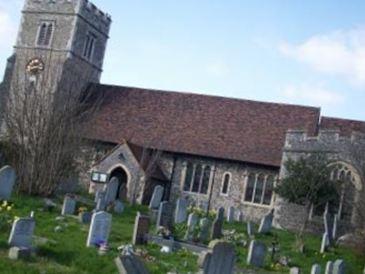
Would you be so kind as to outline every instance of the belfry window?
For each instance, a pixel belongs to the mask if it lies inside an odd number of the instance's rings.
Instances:
[[[89,32],[86,37],[84,48],[83,55],[86,59],[91,60],[93,59],[93,55],[96,42],[97,37],[96,36],[96,35],[90,32]]]
[[[54,29],[54,22],[46,21],[42,21],[39,27],[37,41],[37,45],[40,46],[46,46],[44,47],[50,46]]]
[[[231,178],[230,174],[226,173],[223,177],[221,192],[222,195],[226,195],[228,194]]]
[[[199,164],[193,165],[195,164],[189,163],[188,163],[186,167],[185,177],[184,181],[183,190],[186,192],[196,193],[203,194],[207,194],[208,192],[209,185],[210,179],[211,168],[212,167]]]
[[[270,205],[272,200],[274,184],[275,179],[272,175],[266,176],[262,174],[258,174],[250,173],[248,176],[245,193],[244,200],[246,202],[265,205]]]

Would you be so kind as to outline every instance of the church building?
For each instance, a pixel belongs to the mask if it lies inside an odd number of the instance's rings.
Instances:
[[[47,71],[61,71],[61,81],[79,80],[80,87],[88,85],[87,92],[103,94],[101,107],[91,120],[87,138],[96,144],[89,150],[95,155],[95,161],[90,169],[89,191],[94,192],[103,187],[114,177],[118,178],[118,190],[117,198],[140,203],[148,204],[155,186],[160,185],[164,187],[164,200],[174,202],[179,198],[186,198],[190,204],[206,210],[234,207],[237,215],[241,212],[245,219],[257,222],[274,208],[276,226],[289,229],[296,229],[305,210],[300,206],[287,203],[275,194],[274,188],[286,174],[282,164],[289,158],[295,159],[315,151],[324,151],[329,157],[334,167],[333,177],[351,182],[351,189],[344,190],[337,211],[343,229],[351,229],[359,225],[354,208],[359,201],[365,199],[365,157],[355,159],[350,152],[358,146],[365,147],[365,122],[322,116],[320,109],[315,107],[255,101],[203,95],[197,93],[177,92],[108,85],[99,83],[112,18],[86,0],[26,0],[20,29],[13,56],[9,59],[2,89],[10,91],[15,71],[24,68],[30,71],[36,70],[40,77]],[[311,230],[316,231],[321,226],[323,209],[312,209]],[[54,56],[50,62],[43,62],[51,52]],[[352,205],[345,203],[345,199],[353,201]],[[73,73],[66,73],[72,67]]]

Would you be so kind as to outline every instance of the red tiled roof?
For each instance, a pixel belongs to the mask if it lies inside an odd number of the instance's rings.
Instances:
[[[311,136],[316,133],[321,109],[310,107],[243,100],[186,93],[170,92],[127,87],[92,84],[88,92],[102,93],[105,99],[99,111],[93,119],[89,137],[102,141],[118,143],[123,139],[140,146],[160,149],[166,151],[219,158],[279,167],[282,155],[282,148],[284,144],[286,131],[290,129],[297,129],[306,130]]]
[[[350,120],[346,119],[327,117],[323,117],[321,118],[320,127],[322,129],[331,129],[335,130],[336,129],[340,131],[340,135],[345,136],[350,136],[352,132],[360,132],[365,134],[365,121]]]

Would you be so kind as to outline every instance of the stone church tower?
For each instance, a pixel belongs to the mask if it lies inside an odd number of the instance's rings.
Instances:
[[[87,0],[25,0],[19,31],[13,55],[9,60],[2,87],[8,92],[20,85],[25,81],[31,81],[37,78],[46,79],[50,90],[55,90],[58,83],[77,83],[78,89],[83,88],[88,82],[99,82],[102,71],[103,63],[111,22],[110,16],[100,11],[97,7]]]

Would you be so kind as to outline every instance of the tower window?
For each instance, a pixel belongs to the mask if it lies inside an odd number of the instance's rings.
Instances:
[[[54,22],[44,21],[39,26],[37,41],[37,45],[40,46],[50,46],[53,33],[54,29]]]
[[[96,35],[90,32],[89,32],[86,37],[84,49],[83,54],[84,57],[89,60],[92,60],[94,49],[97,37],[96,36]]]

